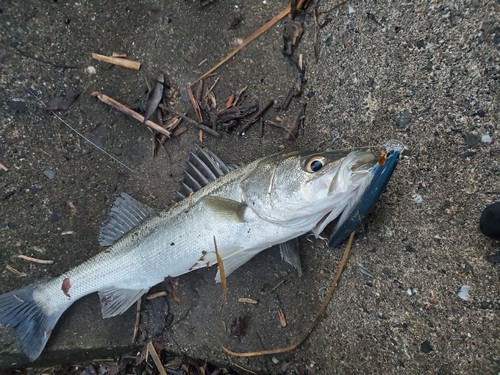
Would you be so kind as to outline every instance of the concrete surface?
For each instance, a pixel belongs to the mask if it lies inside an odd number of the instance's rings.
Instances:
[[[495,1],[465,1],[355,2],[327,14],[318,14],[320,58],[314,63],[313,45],[314,23],[311,9],[303,17],[305,32],[298,49],[307,65],[304,95],[285,112],[270,111],[266,118],[293,118],[303,103],[307,103],[305,131],[296,142],[285,141],[281,130],[266,126],[263,139],[254,128],[243,137],[226,133],[221,140],[207,136],[204,143],[228,162],[243,163],[280,149],[376,146],[394,137],[403,141],[409,148],[380,202],[355,241],[353,254],[327,314],[305,344],[289,354],[241,360],[223,354],[220,343],[237,350],[256,350],[287,345],[299,337],[317,310],[337,266],[341,251],[330,249],[320,240],[301,239],[304,275],[300,280],[273,250],[260,255],[229,277],[230,304],[222,306],[220,287],[213,284],[214,269],[199,271],[179,278],[179,304],[171,302],[172,327],[162,334],[171,350],[226,365],[238,364],[259,373],[315,374],[336,373],[495,373],[500,370],[499,267],[485,257],[499,251],[499,244],[480,235],[477,218],[486,205],[500,199],[499,92],[499,4]],[[97,236],[99,225],[112,201],[122,190],[157,209],[169,208],[186,155],[198,136],[194,129],[167,144],[170,156],[150,157],[151,135],[141,125],[89,97],[91,91],[100,90],[131,106],[144,101],[144,74],[155,76],[162,70],[179,89],[177,108],[191,114],[184,86],[233,48],[238,38],[244,38],[286,5],[283,1],[216,1],[202,9],[197,1],[91,2],[49,1],[18,2],[0,1],[0,102],[1,107],[0,162],[10,169],[0,173],[1,202],[0,261],[27,274],[20,278],[7,271],[0,272],[0,291],[6,291],[59,274],[98,253]],[[75,304],[62,319],[38,364],[85,360],[128,352],[134,313],[102,321],[96,296]],[[219,71],[221,79],[214,91],[220,103],[246,85],[249,100],[282,99],[297,76],[295,67],[282,56],[283,22],[249,46]],[[92,147],[45,110],[25,89],[33,89],[45,103],[73,88],[82,95],[63,119],[135,171],[131,172]],[[3,328],[0,337],[0,367],[30,365],[18,349],[13,333]],[[109,53],[119,50],[144,63],[139,73],[91,61],[90,52]],[[233,339],[228,331],[234,317],[246,316],[248,329],[240,339]],[[32,265],[14,257],[19,254],[57,260],[53,266]],[[278,306],[285,311],[289,325],[280,329],[277,318]],[[257,306],[237,304],[238,296],[259,299]],[[464,302],[457,294],[463,285],[470,285],[470,298]],[[243,15],[243,23],[235,30],[228,29],[234,17]],[[89,64],[96,67],[98,75],[90,76],[83,71]],[[320,12],[331,8],[337,2],[321,1]],[[43,173],[48,169],[54,173],[51,180]],[[487,133],[492,143],[480,140]]]

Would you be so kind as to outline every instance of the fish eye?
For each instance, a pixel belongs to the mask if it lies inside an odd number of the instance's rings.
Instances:
[[[310,158],[309,158],[306,163],[306,170],[309,172],[317,172],[322,169],[325,164],[326,160],[327,159],[322,156],[314,156]]]

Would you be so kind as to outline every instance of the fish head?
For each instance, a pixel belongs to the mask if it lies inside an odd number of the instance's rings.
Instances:
[[[247,206],[263,219],[285,226],[298,228],[305,233],[321,223],[321,229],[341,213],[352,196],[366,184],[366,180],[370,178],[370,172],[377,161],[377,155],[367,151],[355,150],[357,151],[300,152],[277,154],[260,160],[246,178],[241,182],[242,195]],[[329,221],[325,223],[327,217]]]

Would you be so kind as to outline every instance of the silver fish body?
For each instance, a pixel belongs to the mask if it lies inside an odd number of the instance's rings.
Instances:
[[[214,246],[214,237],[227,275],[245,263],[259,252],[274,245],[284,243],[310,231],[318,235],[328,223],[337,218],[358,200],[370,182],[377,163],[377,156],[367,151],[339,152],[299,152],[271,155],[228,173],[190,195],[166,211],[154,216],[152,210],[125,195],[120,198],[121,209],[116,208],[115,217],[106,225],[110,232],[103,235],[102,243],[111,244],[119,232],[126,232],[122,228],[142,222],[106,250],[62,275],[46,283],[34,284],[21,289],[0,295],[0,324],[14,327],[21,340],[22,348],[31,360],[36,359],[42,351],[57,321],[64,311],[79,298],[94,292],[99,292],[104,318],[121,314],[153,286],[169,276],[173,277],[217,263]]]

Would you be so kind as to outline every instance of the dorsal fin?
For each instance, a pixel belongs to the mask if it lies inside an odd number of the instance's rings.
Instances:
[[[199,147],[197,144],[195,148],[189,155],[184,172],[184,177],[180,189],[177,193],[176,198],[179,201],[183,199],[233,170],[237,168],[237,166],[226,164],[210,150]]]
[[[148,206],[141,203],[125,193],[122,193],[114,202],[106,219],[101,226],[100,232],[98,240],[101,246],[111,246],[119,239],[142,222],[154,215],[154,210]]]

